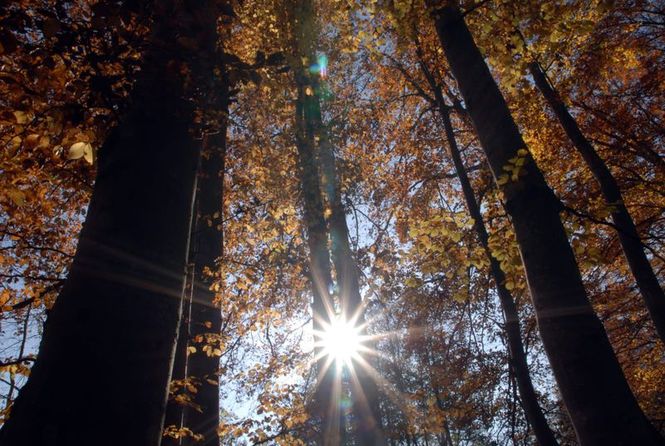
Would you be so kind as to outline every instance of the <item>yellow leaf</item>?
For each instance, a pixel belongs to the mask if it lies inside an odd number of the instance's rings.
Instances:
[[[26,113],[18,110],[13,112],[13,113],[18,124],[26,124],[28,121],[28,117]]]
[[[78,142],[71,145],[67,156],[69,160],[84,158],[84,160],[90,164],[93,164],[94,160],[94,154],[92,146],[88,143],[84,142]]]
[[[26,196],[24,192],[18,189],[12,189],[7,192],[7,194],[12,201],[18,206],[22,206],[25,202]]]

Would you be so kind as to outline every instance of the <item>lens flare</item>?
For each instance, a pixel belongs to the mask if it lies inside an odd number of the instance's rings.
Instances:
[[[347,365],[351,365],[351,361],[358,358],[361,351],[365,348],[363,344],[364,337],[361,333],[362,327],[356,326],[353,322],[337,317],[331,323],[326,325],[321,333],[319,333],[319,346],[322,349],[321,354],[335,361],[338,366]]]
[[[326,55],[322,54],[317,56],[317,61],[309,67],[309,72],[318,74],[324,80],[327,76],[327,71],[328,59]]]
[[[327,57],[323,54],[322,54],[318,56],[318,64],[321,78],[326,78],[327,76],[327,69],[328,61]]]

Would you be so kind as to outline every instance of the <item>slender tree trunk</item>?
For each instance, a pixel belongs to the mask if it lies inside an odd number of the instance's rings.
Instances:
[[[323,203],[315,151],[315,132],[309,116],[314,105],[312,95],[308,93],[311,88],[306,78],[300,73],[296,73],[296,80],[298,95],[296,103],[296,143],[299,159],[301,189],[303,198],[304,217],[307,234],[307,242],[309,250],[309,271],[313,296],[312,310],[316,361],[317,381],[312,407],[314,414],[321,423],[321,436],[317,442],[324,445],[338,445],[341,440],[341,427],[339,409],[336,404],[335,397],[341,390],[341,382],[334,372],[335,368],[323,354],[321,335],[327,325],[331,323],[334,311],[331,295],[332,285],[332,278]],[[305,16],[299,13],[298,17]],[[296,60],[301,60],[299,55]]]
[[[331,252],[336,274],[341,311],[347,320],[352,316],[357,316],[357,324],[365,326],[357,266],[351,250],[345,212],[342,204],[333,149],[323,124],[321,113],[319,73],[306,73],[300,77],[300,89],[304,93],[303,102],[303,120],[308,133],[312,152],[318,146],[318,158],[314,152],[312,157],[318,184],[320,172],[323,194],[327,198],[331,213],[329,229],[331,241]],[[378,402],[378,388],[368,368],[371,364],[363,354],[363,361],[355,364],[351,390],[355,413],[358,420],[355,434],[361,445],[385,445],[385,440],[381,432]],[[314,64],[315,56],[313,46],[317,36],[311,0],[302,0],[297,16],[299,31],[297,35],[299,39],[300,56],[307,58],[310,64]],[[320,210],[321,221],[325,226],[324,205],[321,201]],[[329,272],[330,271],[327,241],[326,237],[325,254]],[[317,191],[320,200],[321,187]]]
[[[513,223],[538,321],[541,336],[564,401],[582,445],[661,445],[665,443],[643,414],[629,388],[600,321],[594,313],[587,296],[576,261],[559,217],[560,203],[548,186],[533,160],[526,150],[526,146],[503,98],[457,7],[448,3],[432,11],[439,37],[451,69],[456,79],[494,176],[498,183],[511,159],[524,159],[519,177],[500,186]]]
[[[192,136],[193,108],[183,74],[183,66],[188,63],[193,80],[202,81],[208,76],[207,66],[198,56],[208,50],[200,39],[201,33],[215,33],[215,28],[199,26],[198,8],[185,9],[169,1],[155,2],[155,28],[133,96],[133,106],[100,150],[97,180],[70,274],[49,316],[32,375],[16,401],[10,418],[0,433],[0,444],[4,446],[159,445],[179,320],[193,186],[199,149]],[[196,48],[183,48],[175,36],[191,36],[197,43]],[[208,4],[201,2],[197,7],[203,9]]]
[[[163,445],[171,444],[211,446],[220,444],[217,429],[219,422],[219,356],[215,350],[220,349],[221,315],[212,286],[219,279],[216,275],[218,259],[222,256],[223,240],[223,202],[228,106],[227,89],[224,85],[215,91],[220,97],[219,103],[220,111],[224,114],[218,132],[205,138],[198,176],[196,202],[196,223],[192,238],[190,261],[193,272],[190,299],[186,300],[182,326],[186,327],[181,333],[176,351],[176,364],[180,367],[174,369],[180,376],[171,379],[184,379],[196,388],[196,392],[189,394],[194,407],[171,400],[168,405],[166,426],[173,425],[179,428],[185,427],[191,430],[194,437],[186,436],[180,439],[164,439]]]
[[[311,96],[305,95],[306,86],[299,82],[296,109],[296,144],[299,154],[300,176],[304,207],[304,218],[307,231],[307,240],[309,251],[310,277],[313,295],[312,311],[315,347],[314,354],[318,358],[315,365],[317,372],[317,387],[314,397],[313,408],[316,416],[320,418],[322,433],[320,444],[329,445],[336,445],[340,443],[339,415],[335,412],[337,408],[333,397],[340,391],[334,375],[335,368],[327,357],[323,356],[321,342],[321,334],[331,322],[334,311],[331,297],[332,281],[330,261],[327,243],[326,223],[324,217],[324,208],[320,190],[320,184],[314,150],[314,134],[306,116],[306,109],[312,106]]]
[[[665,294],[651,265],[646,255],[635,224],[624,202],[620,188],[610,170],[581,130],[556,91],[550,83],[541,67],[536,61],[528,65],[537,87],[548,103],[569,138],[586,163],[600,186],[601,192],[607,206],[611,207],[611,215],[625,256],[661,341],[665,341]]]
[[[320,155],[323,186],[331,211],[329,226],[332,258],[335,269],[342,316],[348,321],[354,321],[357,326],[364,327],[360,336],[367,336],[366,321],[364,315],[364,308],[360,292],[359,271],[350,246],[350,240],[345,211],[342,202],[333,149],[322,121],[319,94],[319,86],[315,84],[314,93],[316,105],[313,124],[318,130]],[[385,445],[385,439],[381,431],[381,424],[377,384],[372,374],[372,361],[368,354],[359,351],[360,361],[354,361],[354,371],[357,382],[352,383],[352,394],[354,407],[358,420],[356,435],[362,445]]]
[[[451,158],[461,185],[468,211],[474,222],[474,226],[479,240],[490,262],[490,271],[494,280],[496,289],[504,316],[504,325],[510,358],[510,365],[513,370],[527,420],[530,423],[539,446],[556,446],[558,443],[542,411],[530,376],[527,359],[522,340],[518,313],[514,298],[506,286],[506,278],[498,260],[493,256],[489,247],[489,238],[479,206],[459,152],[450,117],[450,110],[441,102],[442,98],[437,97],[449,147]]]
[[[219,67],[222,75],[214,80],[211,96],[208,100],[218,116],[216,132],[205,135],[197,174],[194,224],[188,262],[188,276],[181,327],[176,349],[172,380],[189,383],[197,389],[193,394],[185,388],[180,388],[178,393],[187,394],[196,408],[179,402],[173,398],[168,401],[165,426],[190,429],[192,435],[179,438],[164,438],[162,446],[194,444],[204,446],[220,444],[217,429],[219,425],[219,355],[214,350],[220,348],[222,319],[211,285],[220,279],[215,274],[218,270],[218,260],[223,256],[223,214],[224,182],[230,97],[228,77],[225,67]],[[211,46],[216,46],[216,42],[210,42]],[[212,350],[202,348],[208,345]]]
[[[324,356],[321,344],[321,334],[332,321],[335,314],[334,303],[331,296],[333,285],[327,231],[316,150],[317,124],[314,117],[319,109],[318,97],[314,93],[315,86],[309,69],[315,58],[314,47],[317,35],[312,2],[308,0],[296,0],[292,8],[290,20],[292,28],[294,53],[292,64],[295,68],[295,79],[297,90],[296,113],[296,144],[299,156],[300,174],[304,206],[304,217],[307,233],[310,261],[310,272],[314,300],[312,306],[316,364],[317,376],[317,385],[312,406],[315,417],[319,418],[321,431],[318,444],[335,446],[341,444],[345,429],[338,401],[342,391],[342,382],[331,357]]]
[[[526,417],[532,428],[537,441],[540,446],[557,446],[558,443],[542,411],[530,376],[527,359],[522,340],[518,313],[514,298],[506,286],[506,278],[498,260],[493,256],[489,247],[489,236],[472,186],[463,163],[450,117],[451,109],[446,103],[441,90],[429,68],[425,65],[421,47],[416,40],[416,49],[420,62],[421,69],[431,88],[434,93],[434,99],[442,120],[448,144],[449,150],[462,191],[469,214],[474,219],[474,229],[490,263],[490,272],[494,280],[496,289],[504,316],[504,324],[510,359],[510,366],[514,373]]]
[[[165,414],[164,428],[165,432],[174,429],[178,430],[184,426],[185,405],[177,399],[182,396],[186,396],[188,392],[185,386],[185,379],[187,376],[187,351],[188,341],[190,337],[189,326],[193,280],[193,266],[189,260],[191,257],[191,245],[188,255],[186,266],[185,283],[183,288],[181,320],[179,326],[177,343],[174,354],[174,359],[172,371],[170,379],[168,401]],[[178,446],[182,444],[182,440],[179,435],[178,437],[169,435],[164,437],[161,442],[161,446]],[[192,218],[196,212],[195,207],[192,212]],[[190,230],[190,235],[193,229],[193,221]],[[194,198],[194,205],[196,205],[196,198]],[[195,183],[194,190],[198,189]]]
[[[215,300],[216,293],[211,287],[219,280],[217,263],[222,254],[223,243],[222,216],[223,185],[226,145],[226,124],[224,123],[218,134],[210,136],[204,154],[202,174],[199,180],[198,209],[196,232],[193,238],[195,279],[191,305],[189,345],[197,349],[187,356],[187,376],[197,388],[197,392],[191,396],[197,408],[185,407],[184,425],[192,430],[194,434],[203,435],[203,440],[184,442],[203,446],[216,446],[220,443],[217,431],[219,424],[219,360],[221,333],[221,312],[218,304]]]

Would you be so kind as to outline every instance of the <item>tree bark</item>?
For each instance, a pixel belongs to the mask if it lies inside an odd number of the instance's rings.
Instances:
[[[489,244],[489,238],[483,217],[461,156],[450,117],[451,109],[446,103],[440,87],[424,61],[420,44],[416,40],[416,51],[418,55],[420,67],[434,94],[434,100],[442,120],[451,158],[453,162],[456,174],[460,182],[467,209],[474,222],[474,227],[479,241],[485,252],[490,264],[490,272],[494,280],[497,293],[504,316],[504,325],[510,360],[510,366],[513,371],[526,417],[532,428],[536,440],[540,446],[558,446],[558,443],[541,409],[531,378],[522,340],[518,313],[514,298],[506,286],[506,278],[498,260],[493,256]]]
[[[312,213],[316,212],[317,231],[323,229],[319,249],[321,258],[325,257],[328,290],[332,288],[330,261],[331,256],[335,268],[338,293],[342,315],[348,320],[352,316],[357,316],[357,324],[365,326],[358,276],[358,269],[351,251],[345,213],[341,200],[333,150],[323,124],[321,113],[319,73],[308,73],[309,66],[305,67],[305,73],[296,74],[299,91],[299,99],[302,103],[302,118],[309,152],[304,157],[301,150],[301,166],[308,171],[307,176],[317,177],[308,179],[309,186],[302,185],[305,198],[313,203]],[[353,409],[358,419],[355,435],[362,445],[384,445],[385,440],[381,432],[378,408],[378,388],[367,367],[369,363],[364,357],[362,362],[354,364],[355,377],[352,386]],[[300,0],[298,5],[295,23],[299,56],[306,59],[310,66],[316,58],[313,48],[317,35],[311,0]],[[321,196],[321,192],[327,198],[331,213],[329,228],[324,216],[325,205]],[[340,439],[330,436],[324,439],[324,444],[340,444],[344,429],[340,426]],[[334,383],[333,391],[338,385],[341,391],[341,377],[333,376],[323,380],[319,387],[332,379]],[[334,313],[330,299],[330,308],[323,308],[328,314],[326,323]],[[338,420],[342,415],[329,413],[324,416]],[[332,397],[325,405],[330,407],[337,394],[333,392]],[[328,250],[328,232],[331,240],[331,251]],[[338,430],[328,427],[327,431]],[[308,198],[309,194],[318,196]],[[316,151],[318,145],[318,157]]]
[[[308,108],[312,107],[311,97],[306,96],[304,83],[298,82],[298,98],[296,106],[296,144],[299,156],[301,190],[303,195],[304,215],[309,253],[309,271],[313,296],[312,311],[315,347],[314,354],[317,359],[315,366],[317,374],[317,381],[313,404],[314,415],[320,420],[322,429],[319,445],[338,445],[341,440],[341,430],[338,409],[335,403],[335,395],[341,391],[339,379],[334,372],[335,368],[324,354],[321,344],[321,334],[331,322],[334,315],[334,310],[331,295],[332,279],[323,202],[321,195],[316,156],[314,150],[314,134],[306,116]]]
[[[531,156],[525,151],[526,146],[505,102],[457,7],[449,2],[433,10],[436,29],[452,72],[456,79],[497,184],[512,160],[525,159],[519,177],[500,186],[514,227],[543,343],[564,401],[582,445],[661,445],[665,443],[645,417],[629,388],[600,321],[594,313],[586,294],[577,264],[559,216],[560,203],[546,183]]]
[[[200,27],[199,9],[164,1],[155,3],[155,23],[142,70],[133,94],[133,103],[127,114],[100,150],[98,176],[74,260],[67,280],[49,316],[32,375],[15,402],[11,417],[0,432],[0,443],[4,446],[59,445],[158,445],[160,441],[169,380],[178,327],[194,180],[200,145],[192,137],[193,105],[191,99],[192,87],[182,75],[186,64],[194,81],[208,77],[207,65],[198,57],[208,49],[200,38],[202,33],[215,33],[215,28]],[[195,37],[199,45],[195,48],[182,46],[176,35]]]
[[[219,108],[223,115],[218,132],[205,138],[198,176],[196,202],[196,224],[193,232],[190,260],[193,276],[191,299],[186,300],[181,333],[176,350],[176,364],[173,379],[185,379],[195,387],[197,391],[189,394],[196,408],[170,400],[168,405],[166,426],[185,427],[190,429],[194,435],[202,435],[202,440],[186,436],[179,439],[164,439],[162,445],[188,445],[215,446],[219,444],[217,429],[219,425],[219,356],[213,351],[220,348],[222,317],[212,287],[219,279],[215,274],[223,246],[223,204],[228,106],[227,88],[224,84],[215,94],[220,95]],[[192,347],[196,350],[188,353],[188,347]],[[207,346],[213,350],[203,349]]]
[[[342,389],[341,375],[337,374],[333,360],[324,354],[321,343],[323,330],[330,325],[336,314],[332,297],[333,284],[327,231],[316,150],[317,127],[314,116],[319,107],[318,98],[314,94],[315,87],[309,69],[315,58],[316,27],[311,0],[296,0],[290,12],[290,23],[292,27],[292,41],[294,52],[291,63],[293,67],[297,92],[295,124],[296,142],[299,158],[301,190],[303,195],[304,215],[309,252],[310,274],[313,296],[312,308],[316,364],[317,382],[311,407],[314,416],[321,425],[317,445],[341,445],[345,430],[343,417],[338,402]]]
[[[526,417],[532,428],[537,441],[540,446],[557,446],[558,443],[542,411],[530,376],[527,358],[522,342],[518,311],[513,296],[506,287],[506,278],[498,260],[493,256],[489,244],[489,238],[479,206],[459,152],[450,117],[450,110],[441,102],[443,98],[436,97],[443,122],[451,157],[460,182],[469,214],[474,220],[474,227],[479,241],[485,252],[490,263],[490,271],[494,280],[496,289],[504,316],[504,328],[510,356],[510,366],[513,371]]]
[[[583,133],[558,94],[550,83],[541,67],[536,61],[529,65],[529,69],[537,87],[554,113],[560,124],[568,137],[582,157],[600,186],[601,193],[607,206],[611,207],[611,215],[625,256],[661,341],[665,341],[665,294],[653,269],[646,255],[636,226],[623,200],[622,194],[618,184],[611,171]]]
[[[344,207],[342,203],[339,180],[333,149],[322,121],[320,106],[319,86],[314,84],[315,107],[312,119],[318,134],[323,188],[331,210],[329,225],[332,258],[335,269],[342,317],[347,321],[353,321],[357,327],[363,327],[360,336],[367,336],[366,320],[364,314],[364,307],[360,293],[359,270],[351,249],[349,233]],[[357,416],[356,436],[362,445],[385,445],[386,441],[381,429],[378,386],[372,374],[372,362],[369,355],[361,351],[359,361],[353,360],[353,371],[358,381],[352,383],[352,395],[354,411]],[[366,349],[372,347],[365,342]]]

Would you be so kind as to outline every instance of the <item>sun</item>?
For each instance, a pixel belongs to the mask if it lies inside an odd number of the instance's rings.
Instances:
[[[364,348],[364,336],[361,334],[363,326],[356,326],[353,321],[349,321],[341,317],[337,317],[329,324],[325,324],[323,331],[319,335],[319,345],[322,349],[321,354],[335,361],[338,366],[345,365],[350,366],[353,359],[359,358],[359,354]]]

